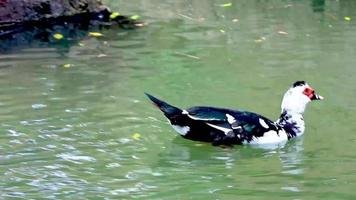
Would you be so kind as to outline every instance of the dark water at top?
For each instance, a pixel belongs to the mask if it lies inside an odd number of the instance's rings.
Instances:
[[[143,1],[106,2],[115,10],[129,14],[139,14],[149,25],[139,30],[102,30],[103,37],[82,37],[76,40],[64,40],[50,44],[36,43],[17,47],[0,54],[0,200],[15,197],[27,199],[270,199],[356,199],[356,193],[356,115],[355,59],[356,33],[356,0],[307,0],[293,1],[271,0],[246,0],[232,1],[232,5],[227,7],[220,6],[227,1]],[[308,81],[327,100],[310,104],[305,114],[306,128],[305,136],[275,149],[260,149],[247,146],[231,148],[214,147],[208,144],[184,140],[177,136],[158,110],[145,99],[143,92],[150,92],[177,106],[210,105],[254,111],[275,120],[279,115],[282,95],[292,82],[303,79]]]

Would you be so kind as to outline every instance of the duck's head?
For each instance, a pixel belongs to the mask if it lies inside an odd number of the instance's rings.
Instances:
[[[281,106],[282,112],[286,112],[293,113],[303,114],[308,103],[314,100],[320,100],[324,99],[323,97],[315,93],[315,90],[304,81],[296,81],[284,95],[283,100]]]

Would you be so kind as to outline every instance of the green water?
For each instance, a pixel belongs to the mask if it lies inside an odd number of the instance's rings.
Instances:
[[[111,1],[106,3],[116,10],[129,14],[139,14],[149,25],[139,30],[103,30],[104,37],[98,38],[86,37],[77,42],[60,42],[55,45],[30,45],[0,54],[0,199],[224,199],[356,199],[356,115],[355,59],[356,35],[356,1],[352,0],[294,0],[234,0],[231,7],[220,7],[227,1],[177,1],[141,0],[137,1]],[[286,89],[296,80],[307,80],[326,100],[310,104],[305,114],[306,128],[305,136],[275,149],[262,149],[245,146],[230,148],[214,147],[208,144],[185,140],[177,136],[159,111],[145,99],[143,92],[149,92],[160,97],[177,106],[210,105],[254,111],[275,120],[279,115],[281,98]]]

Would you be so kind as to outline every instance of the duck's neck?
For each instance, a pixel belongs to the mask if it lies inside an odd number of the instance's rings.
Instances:
[[[284,110],[283,110],[280,117],[276,122],[279,125],[284,129],[287,134],[289,139],[293,137],[299,136],[303,134],[305,129],[304,121],[303,116],[301,113],[296,113]]]

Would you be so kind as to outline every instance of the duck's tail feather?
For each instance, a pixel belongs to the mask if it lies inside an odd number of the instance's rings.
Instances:
[[[147,93],[144,94],[152,101],[154,105],[160,109],[164,114],[168,118],[176,114],[181,113],[182,113],[182,110],[163,101]]]

